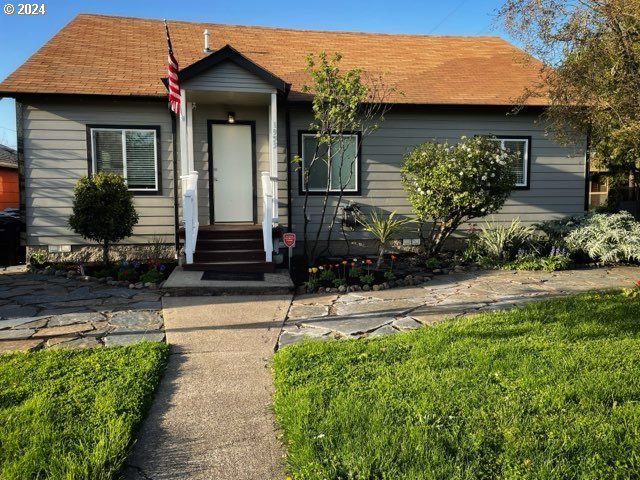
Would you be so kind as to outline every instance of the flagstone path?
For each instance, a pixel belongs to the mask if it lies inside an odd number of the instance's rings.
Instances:
[[[455,273],[435,276],[416,286],[378,291],[363,291],[340,294],[299,295],[294,299],[278,341],[278,348],[309,338],[319,340],[372,337],[414,329],[449,318],[500,309],[508,309],[538,299],[562,296],[599,289],[631,287],[640,276],[640,267],[616,267],[573,270],[549,273],[543,272],[483,271]]]
[[[0,353],[17,350],[33,350],[41,348],[91,347],[129,344],[143,340],[164,341],[163,318],[161,311],[161,293],[156,290],[143,290],[126,288],[79,280],[72,278],[38,275],[14,269],[0,273]]]

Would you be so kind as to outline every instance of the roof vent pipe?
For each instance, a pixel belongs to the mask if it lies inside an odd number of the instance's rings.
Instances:
[[[210,36],[208,29],[205,29],[203,33],[204,35],[204,50],[203,48],[204,53],[210,53],[211,51],[209,47],[209,34]]]

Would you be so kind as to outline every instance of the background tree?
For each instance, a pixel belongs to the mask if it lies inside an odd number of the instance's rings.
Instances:
[[[401,168],[401,182],[408,195],[408,199],[420,225],[420,233],[425,252],[429,257],[437,255],[441,250],[447,238],[457,229],[460,224],[473,218],[482,217],[497,211],[502,207],[514,188],[515,178],[512,168],[517,155],[501,149],[500,144],[489,137],[479,136],[468,139],[462,136],[460,143],[451,146],[446,143],[427,142],[417,146],[404,156]]]
[[[509,33],[522,43],[525,49],[542,60],[541,82],[526,92],[522,100],[547,94],[551,104],[545,115],[556,136],[565,143],[574,141],[586,132],[590,133],[592,161],[613,172],[626,171],[638,183],[637,169],[640,156],[640,0],[507,0],[499,12]]]
[[[85,176],[79,179],[74,188],[73,212],[69,219],[69,225],[77,233],[88,239],[101,243],[103,251],[103,260],[105,264],[109,262],[109,246],[131,235],[134,227],[138,221],[138,215],[135,210],[131,195],[122,176],[111,173],[99,173],[89,177]]]
[[[363,138],[374,132],[382,121],[388,108],[384,101],[393,90],[385,86],[381,77],[365,76],[359,68],[352,68],[343,72],[338,66],[342,57],[338,52],[330,59],[324,51],[316,56],[307,55],[307,72],[311,77],[311,85],[303,85],[303,91],[313,93],[312,107],[314,120],[308,128],[315,133],[316,146],[311,159],[305,159],[302,181],[305,193],[303,205],[305,252],[308,261],[313,262],[319,254],[330,252],[330,245],[345,190],[353,178],[355,162],[359,156]],[[321,211],[318,221],[318,229],[313,238],[308,232],[311,221],[308,213],[311,206],[309,192],[310,172],[319,168],[326,171],[327,184],[321,200]],[[359,132],[360,138],[355,152],[340,134]],[[340,183],[338,192],[331,191],[330,173],[335,172],[334,166],[338,167],[338,175]],[[302,161],[301,157],[295,157],[293,161],[299,165]],[[324,243],[324,248],[319,250],[320,242]],[[343,173],[346,169],[347,175],[343,179]]]

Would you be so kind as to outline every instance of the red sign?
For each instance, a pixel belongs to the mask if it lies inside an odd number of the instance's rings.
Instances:
[[[286,247],[291,248],[295,247],[296,241],[296,234],[294,233],[289,232],[283,234],[283,242]]]

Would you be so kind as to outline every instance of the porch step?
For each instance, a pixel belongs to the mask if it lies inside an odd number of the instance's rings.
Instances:
[[[242,238],[228,239],[222,239],[200,238],[199,236],[196,246],[196,251],[211,251],[213,250],[218,251],[241,250],[263,250],[263,243],[262,238],[258,239],[251,238],[247,239]]]
[[[249,261],[249,262],[265,260],[265,253],[261,245],[259,245],[260,249],[224,249],[196,249],[194,256],[194,260],[196,263],[201,262],[228,262],[232,261],[237,262]]]
[[[183,266],[184,271],[211,271],[238,272],[270,273],[275,271],[274,264],[266,261],[213,261],[215,262],[210,261],[206,262],[196,262]]]
[[[212,239],[218,240],[225,239],[253,239],[262,240],[262,226],[248,225],[226,226],[216,226],[200,227],[198,233],[198,238],[207,240]]]

